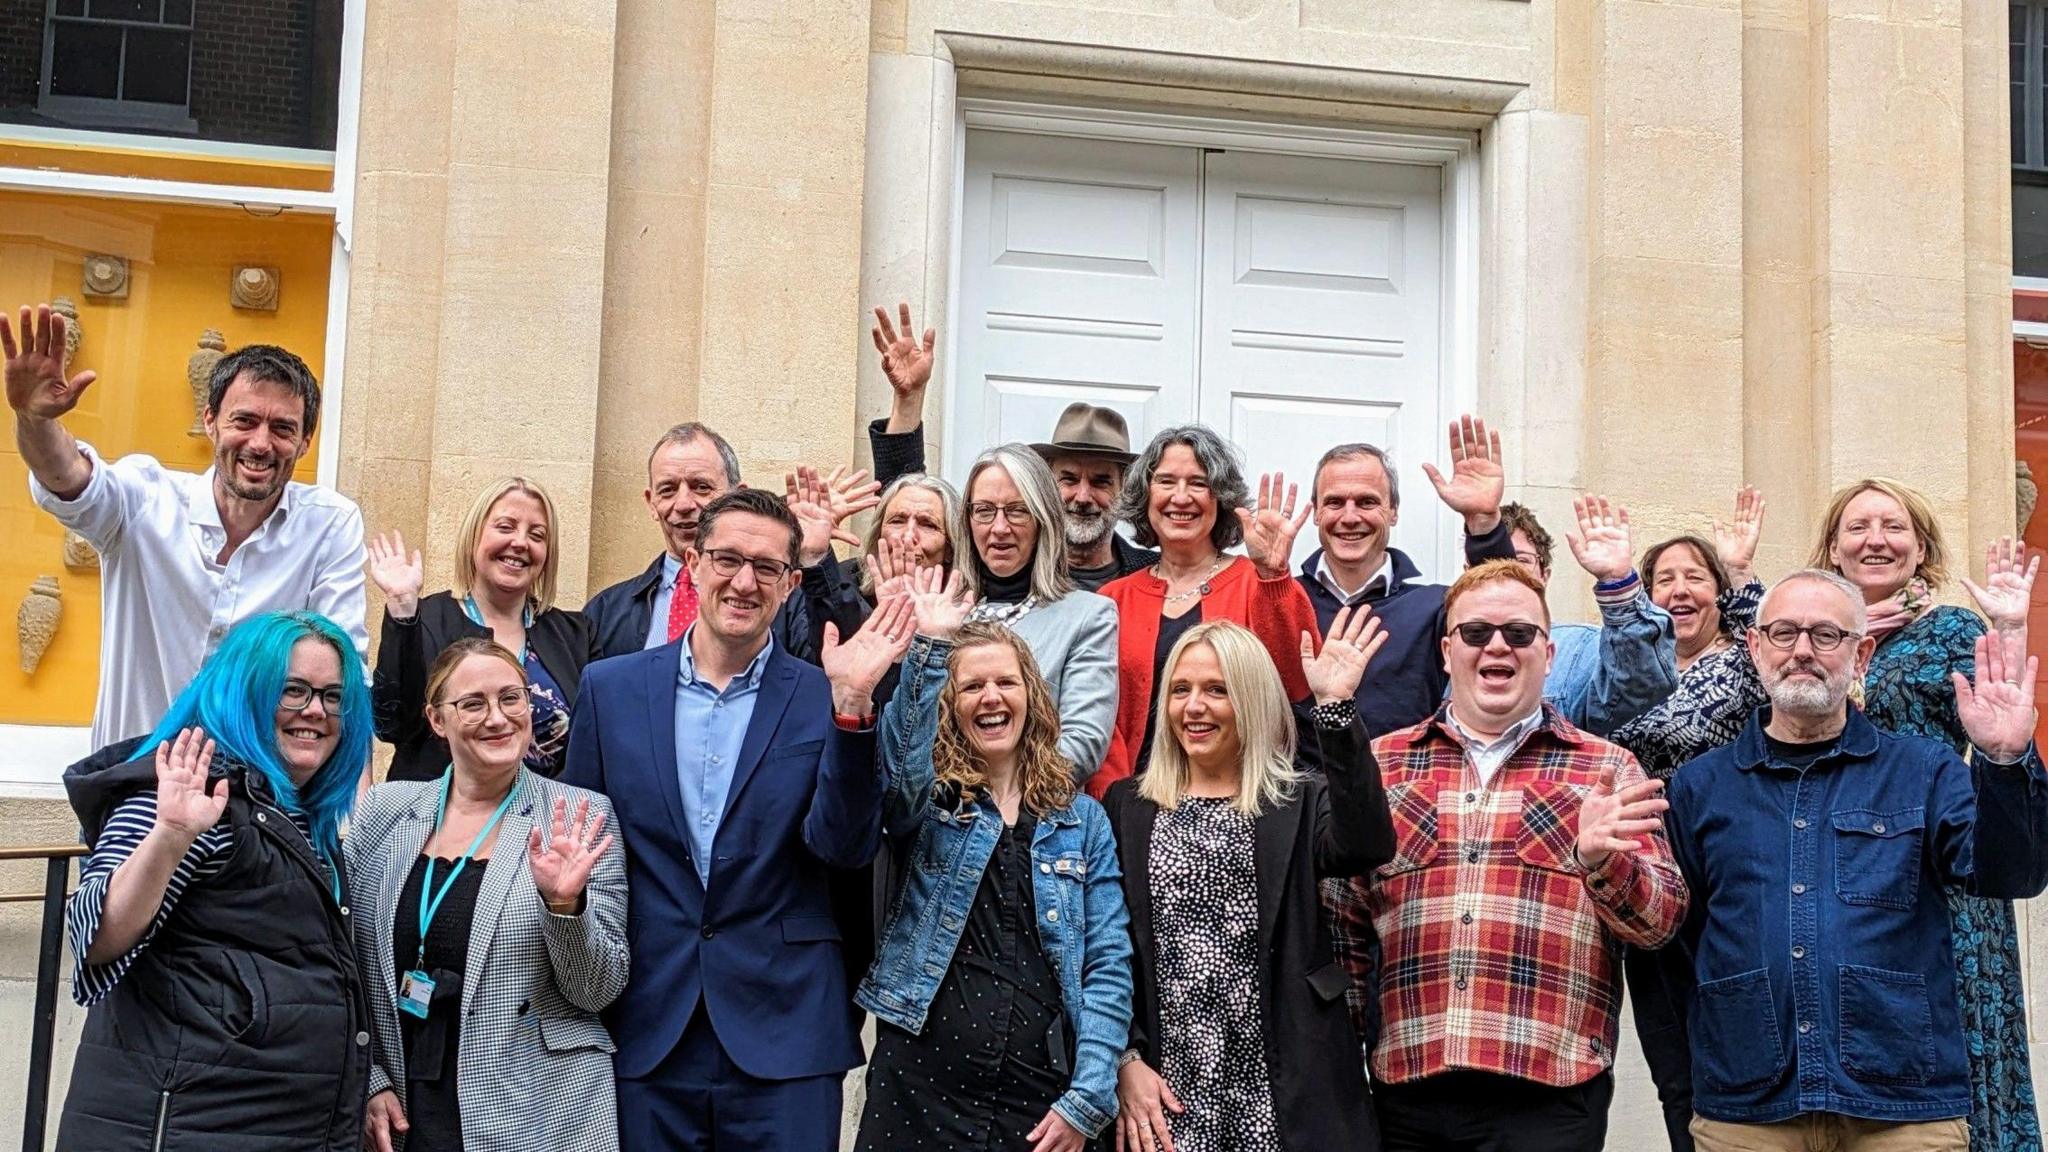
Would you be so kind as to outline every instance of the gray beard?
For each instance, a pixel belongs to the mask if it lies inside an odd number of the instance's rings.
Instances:
[[[1849,696],[1849,681],[1847,675],[1840,677],[1828,677],[1822,681],[1781,679],[1766,686],[1774,711],[1807,718],[1826,716],[1842,706]]]
[[[1070,547],[1080,549],[1092,548],[1108,537],[1115,529],[1114,520],[1106,514],[1095,517],[1092,521],[1079,519],[1069,512],[1064,517],[1067,543]]]

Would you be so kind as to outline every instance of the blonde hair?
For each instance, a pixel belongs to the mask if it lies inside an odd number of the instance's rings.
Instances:
[[[436,706],[444,702],[442,698],[448,681],[460,665],[472,655],[501,660],[515,670],[523,683],[527,674],[521,660],[509,649],[489,638],[477,636],[467,636],[455,639],[440,652],[430,667],[426,682],[426,709],[430,712]]]
[[[1195,645],[1207,646],[1216,656],[1233,709],[1240,746],[1240,779],[1234,808],[1252,818],[1290,799],[1301,775],[1293,765],[1296,737],[1292,710],[1271,655],[1254,633],[1236,623],[1217,621],[1191,627],[1174,645],[1160,674],[1157,701],[1158,714],[1147,772],[1139,778],[1138,793],[1163,809],[1175,808],[1187,791],[1191,770],[1187,756],[1166,718],[1174,674],[1185,653]]]
[[[1060,725],[1057,704],[1026,643],[1002,624],[983,621],[969,623],[958,629],[947,663],[948,677],[940,693],[937,732],[933,743],[934,785],[954,787],[963,805],[982,797],[988,792],[986,772],[960,727],[955,709],[959,664],[964,653],[976,648],[994,646],[1005,647],[1015,655],[1027,693],[1018,757],[1017,778],[1023,806],[1041,818],[1070,804],[1075,796],[1073,763],[1059,750]]]
[[[1873,476],[1841,488],[1834,493],[1824,515],[1817,544],[1809,560],[1809,567],[1840,573],[1832,554],[1839,535],[1840,523],[1850,502],[1863,492],[1874,491],[1892,498],[1904,511],[1925,554],[1915,574],[1933,588],[1939,588],[1948,582],[1947,552],[1938,522],[1927,498],[1915,489],[1896,480]]]
[[[537,482],[516,475],[501,479],[484,490],[472,504],[461,523],[456,542],[454,588],[461,597],[470,595],[477,581],[474,553],[486,520],[495,504],[506,495],[516,492],[529,494],[541,505],[546,525],[547,545],[539,573],[528,593],[528,600],[536,616],[553,606],[559,548],[556,511],[550,497]]]
[[[1550,625],[1551,619],[1545,596],[1545,586],[1518,561],[1502,558],[1487,561],[1466,569],[1452,584],[1444,597],[1444,618],[1447,627],[1455,604],[1461,597],[1479,587],[1494,583],[1512,583],[1520,585],[1534,592],[1541,608],[1545,625]]]

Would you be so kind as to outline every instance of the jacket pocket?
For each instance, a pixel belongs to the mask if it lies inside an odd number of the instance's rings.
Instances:
[[[1845,1071],[1857,1079],[1872,1084],[1915,1086],[1927,1084],[1935,1063],[1931,1009],[1925,975],[1842,964],[1838,970],[1838,998],[1841,1060]]]
[[[1574,850],[1578,833],[1578,821],[1584,793],[1572,785],[1556,780],[1540,780],[1523,788],[1515,848],[1518,858],[1531,866],[1556,871],[1577,872]]]
[[[1920,882],[1924,808],[1913,808],[1889,812],[1865,810],[1842,810],[1833,813],[1836,895],[1847,904],[1912,909]]]
[[[1311,988],[1324,1003],[1341,1000],[1350,989],[1351,981],[1349,973],[1342,963],[1333,961],[1308,973],[1306,979]]]
[[[544,1047],[551,1053],[564,1053],[582,1051],[597,1051],[609,1054],[616,1051],[614,1040],[600,1019],[588,1016],[542,1016],[538,1018],[539,1030]]]
[[[792,916],[781,919],[782,934],[785,943],[806,943],[838,941],[842,938],[837,922],[830,916]]]
[[[241,1004],[223,1004],[226,1011],[223,1026],[232,1042],[258,1043],[266,1030],[268,1007],[264,985],[252,959],[246,952],[228,950],[226,954],[240,997],[231,989],[226,995],[229,1000],[241,999]]]
[[[1383,878],[1422,869],[1434,861],[1439,851],[1439,827],[1436,796],[1433,786],[1422,783],[1400,783],[1387,790],[1387,801],[1395,837],[1395,852],[1392,860],[1376,868],[1376,875]]]
[[[1694,1042],[1692,1046],[1702,1081],[1715,1090],[1727,1092],[1750,1090],[1778,1079],[1787,1063],[1767,969],[1758,970],[1700,984],[1696,990],[1693,1011]]]

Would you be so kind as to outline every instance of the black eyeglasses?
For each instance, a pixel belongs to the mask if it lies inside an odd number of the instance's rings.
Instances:
[[[1455,631],[1466,645],[1475,648],[1485,648],[1497,631],[1511,649],[1524,649],[1533,644],[1539,636],[1547,635],[1546,629],[1532,623],[1518,622],[1499,624],[1488,622],[1469,622],[1455,626]]]
[[[977,502],[969,505],[969,516],[973,523],[985,526],[993,524],[999,512],[1012,527],[1021,527],[1031,524],[1034,518],[1029,507],[1021,503],[1013,503],[999,506],[991,503]]]
[[[787,562],[769,558],[750,557],[740,553],[721,549],[706,549],[703,554],[709,561],[713,570],[721,576],[730,577],[737,575],[743,566],[751,566],[758,581],[764,584],[776,582],[793,569]]]
[[[295,679],[287,679],[280,695],[280,707],[293,712],[302,712],[309,707],[316,696],[320,699],[325,710],[332,713],[340,711],[344,697],[343,688],[338,685],[316,690],[311,684]]]
[[[1836,650],[1845,640],[1860,639],[1863,634],[1848,631],[1827,623],[1802,627],[1787,621],[1780,621],[1755,629],[1774,647],[1784,650],[1793,649],[1801,635],[1806,635],[1816,653]]]

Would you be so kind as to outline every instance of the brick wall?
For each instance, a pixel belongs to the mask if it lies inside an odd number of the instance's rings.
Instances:
[[[0,0],[0,110],[20,110],[32,108],[36,100],[43,54],[43,24],[46,5],[43,0]]]
[[[308,99],[309,78],[315,74],[313,51],[313,0],[199,0],[195,5],[190,108],[204,138],[296,147],[331,147],[331,141],[310,141],[308,127],[313,118]]]

